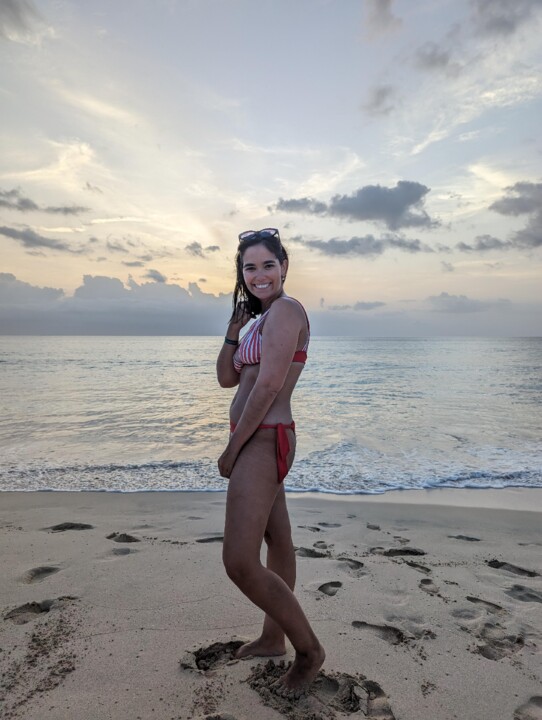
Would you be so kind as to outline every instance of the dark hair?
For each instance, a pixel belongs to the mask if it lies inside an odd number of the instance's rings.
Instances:
[[[232,300],[233,310],[230,322],[235,320],[236,313],[239,303],[244,303],[247,310],[253,318],[262,313],[261,301],[250,292],[244,280],[243,273],[243,257],[246,250],[250,247],[261,244],[277,258],[281,264],[288,259],[288,255],[280,240],[279,236],[261,235],[256,234],[240,241],[235,258],[236,274],[236,281]]]

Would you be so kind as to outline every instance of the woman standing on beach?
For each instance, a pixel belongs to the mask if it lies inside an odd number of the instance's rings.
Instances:
[[[237,656],[277,656],[285,653],[285,635],[291,641],[296,653],[294,662],[284,676],[276,682],[275,691],[280,695],[294,699],[303,695],[323,664],[325,653],[293,593],[296,575],[295,558],[283,481],[293,462],[295,451],[295,426],[292,420],[290,398],[305,363],[310,334],[308,318],[300,303],[285,294],[284,285],[288,268],[288,256],[281,243],[278,230],[269,228],[241,233],[236,258],[236,283],[233,295],[233,309],[224,343],[217,360],[217,376],[221,387],[239,387],[230,408],[231,436],[218,462],[221,476],[229,479],[223,552],[224,564],[228,575],[244,594],[266,613],[261,637],[239,648]],[[264,538],[267,545],[267,568],[260,563],[260,549]],[[239,344],[239,333],[249,319],[258,317]]]

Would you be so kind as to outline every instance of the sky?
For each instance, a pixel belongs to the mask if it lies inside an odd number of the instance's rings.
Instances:
[[[366,336],[542,336],[542,0],[83,0],[0,0],[0,334],[221,335],[231,311],[237,236],[243,230],[277,226],[291,258],[286,291],[306,305],[314,334]]]

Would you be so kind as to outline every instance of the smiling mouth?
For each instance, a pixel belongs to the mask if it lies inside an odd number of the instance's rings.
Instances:
[[[265,289],[271,286],[271,283],[267,283],[265,284],[254,284],[254,287],[257,289]]]

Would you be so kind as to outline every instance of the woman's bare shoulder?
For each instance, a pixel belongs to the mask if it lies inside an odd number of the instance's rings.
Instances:
[[[274,301],[270,309],[270,315],[274,314],[283,316],[287,315],[292,317],[298,317],[304,320],[306,315],[303,307],[299,301],[289,296],[283,296]]]

